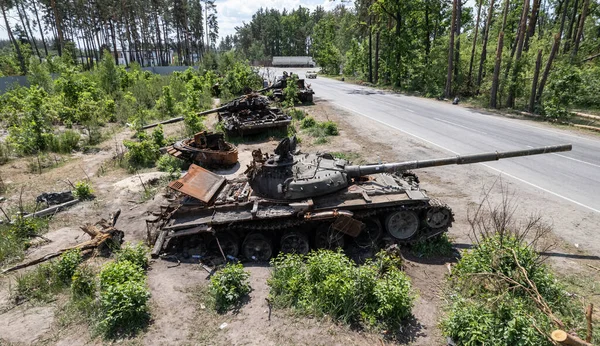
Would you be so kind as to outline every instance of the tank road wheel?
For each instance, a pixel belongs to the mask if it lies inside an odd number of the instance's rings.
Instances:
[[[344,238],[344,234],[340,232],[333,229],[330,223],[323,223],[316,229],[315,240],[315,247],[318,248],[334,249],[339,248],[343,248],[345,243]]]
[[[239,238],[234,233],[230,232],[218,232],[215,237],[213,237],[209,244],[208,249],[211,253],[217,254],[218,256],[222,256],[221,252],[219,248],[219,244],[225,256],[237,257],[239,254]]]
[[[403,210],[390,213],[386,218],[385,223],[386,230],[395,238],[401,240],[407,240],[416,234],[418,230],[419,224],[419,219],[417,215],[414,211]]]
[[[281,237],[280,248],[281,252],[285,253],[306,254],[309,252],[310,247],[309,242],[307,237],[304,233],[297,231],[288,231]]]
[[[426,222],[429,227],[433,229],[441,228],[448,226],[452,218],[451,211],[446,208],[440,207],[435,207],[428,210],[426,214]]]
[[[253,233],[246,236],[246,237],[242,245],[242,252],[245,258],[252,261],[259,262],[263,262],[268,261],[271,257],[273,251],[271,243],[271,240],[264,235],[260,233]]]
[[[365,227],[359,235],[355,238],[355,242],[362,247],[367,247],[376,244],[382,234],[382,228],[381,224],[379,220],[375,218],[368,218],[361,221],[365,224]]]

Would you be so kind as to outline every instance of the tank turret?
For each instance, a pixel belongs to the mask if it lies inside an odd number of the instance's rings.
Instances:
[[[200,112],[198,115],[201,116],[217,112],[227,111],[230,112],[238,112],[244,110],[262,110],[267,108],[271,103],[267,97],[257,93],[250,93],[239,97],[231,101],[220,107]]]
[[[329,194],[348,187],[354,179],[358,180],[365,176],[382,173],[401,173],[411,170],[437,166],[470,164],[516,157],[567,151],[573,149],[570,144],[550,146],[521,150],[501,152],[493,152],[436,159],[410,161],[394,163],[363,165],[351,165],[347,160],[335,158],[328,154],[296,154],[296,140],[287,138],[282,140],[276,150],[274,155],[263,155],[259,152],[253,153],[254,161],[247,171],[251,186],[257,195],[280,200],[291,200],[304,199]]]

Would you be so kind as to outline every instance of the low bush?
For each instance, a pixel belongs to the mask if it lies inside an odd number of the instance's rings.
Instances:
[[[224,312],[233,307],[235,307],[241,304],[243,298],[249,294],[251,290],[249,283],[248,284],[249,273],[244,270],[242,264],[232,264],[230,263],[211,277],[209,289],[214,301],[215,309],[219,312]]]
[[[29,246],[29,241],[31,237],[41,234],[48,226],[47,220],[44,218],[23,218],[19,217],[15,219],[13,224],[4,224],[0,225],[0,266],[20,260],[23,256],[25,251]]]
[[[127,162],[130,169],[133,170],[140,168],[149,167],[153,166],[155,162],[160,156],[159,147],[155,145],[152,141],[148,140],[143,140],[139,142],[131,141],[124,141],[123,144],[128,150],[126,157]]]
[[[73,298],[77,299],[88,298],[93,297],[96,291],[96,281],[95,274],[89,266],[79,266],[75,271],[72,276],[71,287],[71,291]]]
[[[148,254],[149,254],[149,250],[147,246],[140,242],[135,245],[128,244],[120,249],[116,254],[116,258],[117,262],[121,262],[126,261],[130,262],[144,269],[148,267],[149,263]]]
[[[306,113],[301,109],[295,108],[291,108],[287,110],[287,113],[295,120],[302,120],[306,117]]]
[[[75,187],[73,191],[73,195],[77,198],[81,200],[85,200],[90,199],[93,197],[94,190],[92,188],[90,183],[83,181],[79,181],[74,184]]]
[[[414,298],[409,279],[400,269],[402,261],[399,257],[381,251],[374,260],[368,260],[363,266],[356,266],[344,253],[327,250],[320,250],[304,256],[293,254],[283,254],[272,260],[273,271],[268,283],[270,287],[270,296],[275,305],[281,307],[291,307],[305,313],[320,315],[327,314],[338,320],[352,324],[362,324],[368,327],[391,329],[396,329],[410,316]]]
[[[540,256],[527,243],[512,235],[497,235],[484,238],[471,250],[464,254],[455,267],[449,280],[451,285],[449,296],[451,300],[447,308],[448,312],[442,323],[443,332],[454,339],[458,345],[552,345],[547,336],[556,326],[548,315],[552,314],[563,322],[566,330],[581,331],[574,317],[581,308],[556,280],[548,268],[541,263]]]
[[[454,255],[454,251],[452,243],[445,232],[443,234],[433,239],[428,239],[418,242],[411,247],[411,251],[417,256],[426,258],[435,257],[450,257]]]
[[[178,172],[184,168],[184,161],[183,161],[168,154],[165,154],[160,157],[156,163],[156,167],[157,167],[159,171],[166,172]]]
[[[78,248],[74,250],[69,250],[62,254],[60,260],[56,264],[56,270],[58,278],[65,284],[70,284],[72,280],[72,277],[76,270],[79,265],[83,260],[81,252]]]
[[[315,119],[309,116],[306,117],[301,120],[300,128],[305,129],[313,127],[317,125],[317,123]]]
[[[337,124],[330,120],[323,122],[318,122],[313,117],[307,116],[302,119],[300,123],[300,127],[307,133],[311,136],[315,138],[315,144],[322,144],[327,142],[329,136],[334,136],[339,134]]]
[[[106,337],[110,338],[122,335],[128,335],[136,333],[138,330],[146,326],[150,318],[148,302],[150,295],[146,282],[146,278],[144,270],[141,266],[124,259],[106,264],[100,273],[100,315],[99,330]],[[141,260],[137,255],[130,253],[128,257]],[[139,251],[133,251],[137,254]]]

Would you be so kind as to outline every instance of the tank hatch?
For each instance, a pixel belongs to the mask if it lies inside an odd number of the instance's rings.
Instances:
[[[188,172],[181,178],[169,184],[169,187],[175,190],[197,199],[208,204],[223,185],[225,183],[226,179],[199,166],[192,164],[189,168]]]

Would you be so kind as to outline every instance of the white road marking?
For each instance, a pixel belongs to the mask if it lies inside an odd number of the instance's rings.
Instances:
[[[560,157],[575,161],[581,163],[596,167],[600,168],[600,165],[577,159],[563,155],[554,153],[551,153],[551,155],[559,156]],[[533,146],[527,145],[527,147],[532,148],[533,148]]]
[[[452,122],[443,119],[437,118],[433,118],[436,120],[453,125],[459,127],[472,131],[486,135],[488,135],[488,133],[481,131],[465,126]]]
[[[482,165],[493,170],[538,189],[577,205],[597,213],[600,213],[600,210],[594,208],[586,205],[554,192],[522,179],[493,167],[483,163],[479,163]],[[395,129],[401,132],[416,138],[437,147],[454,154],[459,156],[459,153],[419,136],[418,136],[377,119],[360,112],[351,109],[347,107],[341,105],[335,102],[332,103],[339,107],[368,118],[387,126]]]

